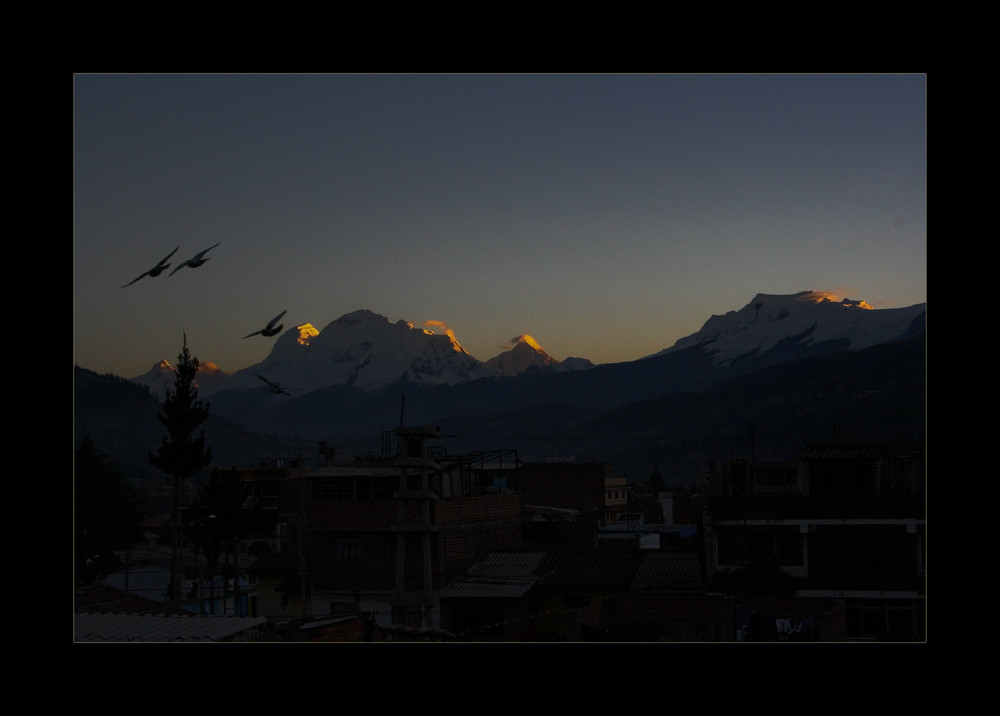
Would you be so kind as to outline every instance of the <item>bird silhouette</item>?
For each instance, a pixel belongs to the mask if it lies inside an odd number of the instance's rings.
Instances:
[[[130,286],[145,276],[156,277],[171,265],[167,262],[179,248],[178,245],[172,252],[162,259],[151,269],[145,272],[135,279],[122,287]]]
[[[244,339],[258,334],[269,337],[275,335],[281,331],[284,324],[275,326],[275,325],[288,310],[283,311],[270,321],[265,328],[254,332],[243,337]]]
[[[185,266],[189,266],[192,268],[196,268],[204,264],[208,259],[203,257],[207,252],[219,245],[222,242],[217,242],[216,244],[200,252],[191,258],[177,266],[169,275],[171,276]]]
[[[280,394],[291,395],[277,384],[270,381],[262,376],[258,374],[257,378],[258,377],[268,385],[272,393],[276,394]]]

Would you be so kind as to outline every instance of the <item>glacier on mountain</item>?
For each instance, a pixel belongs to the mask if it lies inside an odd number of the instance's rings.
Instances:
[[[914,319],[926,310],[925,304],[893,309],[874,309],[863,300],[843,298],[830,293],[817,291],[803,291],[792,295],[758,294],[741,309],[710,317],[699,331],[680,339],[671,347],[647,357],[661,356],[699,345],[710,353],[715,365],[726,365],[738,357],[766,352],[784,341],[797,338],[806,344],[837,340],[845,340],[849,350],[860,350],[904,335]]]
[[[484,378],[497,380],[537,371],[560,373],[593,369],[595,365],[582,357],[556,361],[528,334],[515,337],[508,350],[484,362],[467,353],[449,330],[439,333],[399,320],[394,323],[384,316],[364,309],[342,315],[320,331],[307,323],[288,329],[275,340],[271,352],[263,361],[228,375],[211,363],[203,363],[197,379],[202,397],[225,391],[267,390],[259,378],[280,384],[293,398],[325,387],[346,386],[369,392],[403,381],[426,387],[457,385]],[[744,308],[710,317],[699,331],[678,340],[673,346],[645,358],[649,359],[701,346],[712,365],[727,366],[737,359],[762,355],[778,346],[806,346],[837,342],[848,350],[858,350],[903,336],[916,318],[926,311],[925,303],[903,308],[875,310],[863,300],[843,298],[827,292],[805,291],[790,295],[758,294]],[[164,360],[146,374],[131,380],[147,385],[160,396],[173,382],[173,370]],[[285,396],[275,395],[272,400],[288,400]]]
[[[318,332],[308,323],[288,330],[277,339],[271,352],[262,362],[235,372],[219,389],[258,388],[260,383],[256,376],[263,375],[279,383],[294,395],[333,385],[347,385],[369,392],[403,379],[421,385],[453,384],[495,375],[489,368],[465,351],[453,336],[416,328],[406,321],[391,322],[385,317],[368,310],[359,310],[343,315]],[[303,336],[303,326],[311,329]]]

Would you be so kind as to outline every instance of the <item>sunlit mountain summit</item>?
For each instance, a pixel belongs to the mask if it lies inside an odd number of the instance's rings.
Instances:
[[[486,365],[490,367],[502,376],[515,376],[530,370],[546,370],[558,372],[569,370],[578,370],[593,367],[592,363],[588,360],[579,358],[569,358],[561,362],[549,355],[533,337],[527,334],[523,334],[513,338],[504,346],[506,350],[500,354],[486,361]]]
[[[825,291],[803,291],[792,295],[758,294],[741,309],[710,317],[699,331],[680,339],[672,346],[649,357],[668,354],[699,346],[709,353],[715,365],[727,365],[737,359],[761,355],[780,347],[817,345],[832,342],[844,350],[860,350],[904,335],[910,328],[913,321],[925,313],[926,304],[918,304],[911,307],[876,310],[864,300],[845,298]]]
[[[388,318],[368,310],[358,310],[344,315],[317,331],[311,324],[303,324],[282,334],[276,341],[270,353],[262,362],[235,372],[226,383],[225,389],[259,388],[258,374],[265,374],[300,393],[335,385],[349,386],[369,392],[404,379],[418,385],[452,384],[491,376],[495,373],[466,351],[450,332],[440,333],[417,327],[406,321],[390,322]]]
[[[675,342],[670,348],[634,361],[596,365],[583,358],[553,359],[533,336],[522,334],[502,345],[500,354],[484,362],[469,354],[442,322],[428,321],[418,325],[364,310],[346,313],[320,330],[305,322],[287,330],[276,338],[266,359],[227,376],[221,371],[199,373],[200,394],[210,399],[214,413],[258,432],[323,438],[378,430],[398,416],[404,395],[408,419],[434,424],[451,416],[485,415],[513,411],[530,411],[530,406],[572,406],[573,410],[600,411],[676,393],[695,393],[769,367],[841,352],[861,353],[863,349],[923,335],[926,305],[877,310],[864,301],[818,291],[805,291],[790,295],[758,294],[741,309],[709,317],[700,330]],[[166,381],[174,376],[165,360],[136,382]],[[281,386],[282,392],[274,393],[265,382]]]
[[[162,398],[166,396],[166,391],[175,389],[176,374],[170,362],[164,359],[155,364],[146,374],[130,379],[134,382],[147,386],[153,394]],[[200,361],[194,385],[203,393],[208,393],[223,386],[229,374],[222,370],[214,363],[210,361]]]
[[[252,391],[264,400],[272,399],[259,375],[286,387],[298,399],[315,391],[339,388],[369,393],[399,384],[425,389],[461,386],[485,379],[504,382],[520,378],[573,377],[571,384],[562,379],[548,398],[554,401],[570,399],[605,403],[676,387],[697,388],[722,378],[714,373],[721,370],[744,372],[806,356],[845,350],[856,351],[924,329],[925,303],[903,308],[875,309],[862,299],[845,298],[825,291],[804,291],[789,295],[759,293],[741,309],[709,317],[700,330],[675,342],[671,347],[636,361],[598,366],[583,358],[554,359],[532,335],[520,334],[503,345],[498,355],[483,362],[469,354],[441,321],[427,321],[417,326],[405,320],[394,321],[364,308],[343,315],[319,330],[307,322],[289,329],[276,338],[266,359],[228,375],[211,363],[203,362],[198,381],[202,396]],[[157,393],[172,383],[173,372],[164,360],[134,381],[148,385]],[[655,379],[644,364],[669,357],[675,360],[669,370],[657,368]],[[539,382],[531,389],[540,395],[543,388]]]

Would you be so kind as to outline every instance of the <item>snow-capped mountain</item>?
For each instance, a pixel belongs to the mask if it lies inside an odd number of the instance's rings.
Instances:
[[[905,308],[875,310],[863,300],[843,299],[824,292],[805,291],[790,295],[758,294],[742,309],[710,317],[698,332],[682,338],[669,348],[636,361],[596,366],[584,358],[553,359],[529,334],[516,337],[508,350],[484,362],[467,353],[450,332],[435,333],[402,320],[394,322],[369,310],[358,310],[339,317],[320,331],[307,323],[284,331],[264,361],[227,375],[210,362],[202,362],[198,383],[202,397],[224,393],[229,397],[217,407],[233,406],[234,414],[248,409],[245,398],[236,399],[236,394],[259,395],[267,402],[258,409],[265,410],[278,397],[280,403],[325,389],[348,389],[367,394],[400,382],[423,389],[456,388],[485,377],[502,383],[508,405],[517,397],[536,400],[588,402],[591,408],[676,390],[700,390],[720,380],[796,358],[841,350],[855,351],[904,336],[915,325],[921,329],[925,303]],[[147,385],[161,397],[173,381],[173,371],[165,360],[144,375],[131,380]],[[507,385],[508,381],[521,378],[534,380],[530,387]],[[546,375],[563,381],[539,383]]]
[[[157,363],[145,374],[129,379],[134,382],[147,386],[153,394],[162,399],[166,396],[166,390],[174,388],[176,377],[173,366],[165,359]],[[209,361],[204,362],[200,361],[196,381],[199,392],[211,392],[223,386],[229,375],[223,371],[215,364]]]
[[[495,373],[467,352],[450,333],[440,334],[417,328],[403,320],[392,323],[385,317],[368,310],[359,310],[343,315],[318,331],[309,323],[289,329],[277,339],[271,352],[262,362],[235,372],[225,383],[215,389],[262,388],[261,377],[278,384],[293,396],[329,386],[349,386],[365,391],[372,391],[403,379],[418,385],[456,384],[484,377],[493,377]]]
[[[442,420],[502,414],[527,416],[526,436],[548,406],[590,414],[677,393],[693,394],[769,367],[846,351],[859,354],[862,349],[924,334],[925,303],[905,308],[875,310],[862,300],[841,299],[822,292],[807,291],[792,295],[759,294],[740,310],[709,318],[700,331],[678,340],[671,348],[638,360],[598,365],[577,357],[555,362],[529,335],[520,336],[511,348],[484,363],[467,353],[450,333],[436,333],[362,309],[346,314],[319,331],[310,324],[297,325],[277,338],[266,360],[227,376],[206,362],[198,380],[201,397],[210,397],[213,412],[258,433],[329,439],[336,436],[375,434],[397,420],[405,397],[406,420],[419,424],[436,424]],[[135,381],[155,387],[173,380],[173,372],[165,361]],[[276,393],[264,381],[280,387]]]
[[[875,310],[864,301],[838,297],[826,292],[805,291],[790,295],[758,294],[740,310],[710,317],[699,331],[678,340],[672,347],[648,357],[670,354],[695,346],[701,346],[710,356],[716,366],[727,366],[735,360],[763,354],[783,344],[814,345],[829,341],[842,342],[844,349],[855,351],[901,337],[909,330],[912,322],[926,311],[925,303],[903,308]]]
[[[451,332],[435,333],[402,320],[393,323],[387,318],[368,310],[358,310],[339,317],[320,331],[308,323],[291,328],[279,336],[265,361],[226,375],[211,363],[203,363],[199,371],[198,387],[203,397],[225,390],[259,389],[265,386],[264,379],[294,397],[318,389],[333,386],[348,386],[364,391],[373,391],[402,380],[421,386],[454,385],[482,378],[510,377],[531,369],[540,368],[558,372],[591,368],[594,364],[583,358],[569,358],[561,362],[549,356],[531,336],[523,335],[513,339],[513,347],[484,363],[466,352]],[[174,374],[169,362],[163,360],[145,374],[132,379],[162,396],[165,388],[173,386]]]
[[[503,376],[514,376],[530,370],[548,370],[556,372],[563,372],[569,370],[583,370],[593,367],[593,363],[586,359],[578,358],[569,358],[561,362],[549,355],[535,340],[532,336],[524,334],[513,338],[509,343],[513,346],[497,356],[486,361],[486,366]]]

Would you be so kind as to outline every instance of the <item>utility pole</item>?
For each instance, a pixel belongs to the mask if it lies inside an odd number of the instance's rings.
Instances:
[[[239,550],[238,539],[234,534],[233,543],[233,581],[234,603],[234,616],[241,616],[240,601],[239,576],[239,557]]]
[[[180,537],[179,477],[175,475],[174,480],[171,538],[171,602],[176,609],[181,609],[182,601],[182,593],[180,581],[180,552],[182,545]]]

